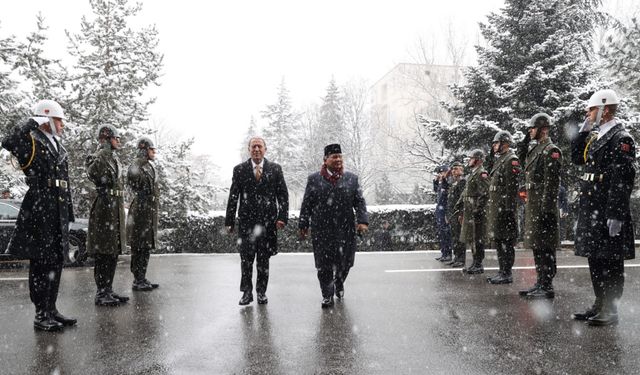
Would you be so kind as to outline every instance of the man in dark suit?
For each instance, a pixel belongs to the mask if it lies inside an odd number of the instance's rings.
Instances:
[[[30,260],[29,279],[30,298],[36,309],[34,329],[46,331],[59,331],[65,326],[74,326],[78,320],[63,316],[57,309],[56,304],[64,258],[63,254],[68,250],[69,243],[68,232],[69,221],[74,221],[73,208],[69,186],[67,151],[59,141],[63,131],[65,118],[62,107],[53,100],[40,100],[34,108],[34,116],[12,130],[2,141],[2,147],[8,150],[18,161],[29,189],[22,202],[20,212],[6,253]]]
[[[362,234],[368,230],[368,218],[365,201],[360,188],[357,175],[344,171],[340,144],[333,144],[325,147],[324,152],[324,162],[320,172],[313,173],[308,178],[300,213],[299,225],[300,235],[302,239],[306,238],[311,228],[311,233],[315,264],[323,298],[322,303],[322,308],[331,307],[334,303],[334,293],[341,300],[344,296],[344,283],[351,267],[354,263],[356,247],[356,232]]]
[[[263,157],[267,150],[266,143],[263,138],[253,137],[249,143],[250,159],[234,167],[232,182],[229,194],[225,223],[228,232],[233,233],[237,209],[238,213],[241,265],[242,276],[240,290],[244,293],[238,304],[247,305],[253,301],[253,292],[252,275],[254,261],[257,257],[257,279],[256,284],[257,300],[259,304],[266,304],[268,300],[266,295],[269,273],[269,261],[270,257],[277,254],[277,230],[284,228],[288,220],[288,191],[280,165],[267,160]]]

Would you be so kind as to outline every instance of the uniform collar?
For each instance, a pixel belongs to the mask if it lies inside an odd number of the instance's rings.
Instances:
[[[598,139],[602,138],[605,134],[609,131],[617,124],[615,118],[600,126],[598,132]]]
[[[50,133],[46,131],[42,131],[49,141],[53,146],[53,147],[56,151],[60,151],[58,149],[59,140],[55,136]]]

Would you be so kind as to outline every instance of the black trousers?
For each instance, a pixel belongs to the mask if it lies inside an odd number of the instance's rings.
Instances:
[[[137,248],[131,247],[131,259],[130,268],[136,282],[137,281],[141,281],[145,279],[149,261],[150,257],[150,248]]]
[[[612,312],[617,312],[617,302],[622,297],[624,286],[624,259],[597,259],[589,256],[588,261],[591,279],[596,299],[595,305],[597,309],[607,309]]]
[[[472,251],[473,259],[473,263],[477,265],[481,265],[485,257],[485,248],[484,241],[482,240],[476,240],[473,244]]]
[[[96,285],[99,292],[104,291],[111,291],[116,268],[117,266],[118,255],[100,254],[96,254],[94,258],[95,259],[94,272],[94,276]]]
[[[461,224],[458,222],[458,218],[454,217],[451,222],[452,244],[453,250],[454,260],[457,261],[465,262],[466,253],[466,247],[465,243],[460,241]]]
[[[52,311],[56,309],[56,303],[58,294],[63,263],[39,260],[30,260],[29,283],[30,298],[35,307],[37,312],[44,311]]]
[[[328,298],[334,295],[336,291],[344,291],[344,282],[345,282],[351,268],[347,266],[342,262],[336,262],[333,264],[327,264],[317,269],[319,284],[320,282],[321,291],[323,298]]]
[[[511,274],[515,259],[515,249],[512,240],[507,240],[505,241],[495,241],[500,271],[507,274]]]
[[[555,247],[549,247],[541,248],[533,247],[533,252],[537,275],[537,283],[545,288],[551,288],[553,279],[555,277],[557,268],[556,265],[556,251]]]
[[[257,257],[256,271],[257,269],[256,292],[259,293],[266,293],[269,276],[269,266],[270,252],[266,249],[257,249],[245,249],[240,252],[241,262],[241,274],[242,272],[240,287],[240,291],[244,292],[247,291],[253,292],[253,285],[252,281],[253,275],[253,265]]]

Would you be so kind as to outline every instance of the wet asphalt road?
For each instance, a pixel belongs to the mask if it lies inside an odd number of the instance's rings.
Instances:
[[[238,254],[153,256],[148,277],[162,286],[154,292],[130,292],[129,257],[122,257],[113,288],[133,297],[127,306],[112,308],[94,306],[93,268],[64,269],[58,307],[63,313],[80,318],[78,325],[61,333],[39,333],[32,330],[33,308],[29,300],[25,271],[0,270],[0,374],[456,374],[636,374],[640,372],[640,267],[627,267],[627,282],[620,310],[621,322],[617,327],[590,327],[570,319],[571,312],[586,308],[593,300],[586,262],[567,251],[560,252],[559,265],[578,268],[561,268],[556,279],[556,298],[552,301],[523,301],[516,293],[536,281],[530,252],[519,251],[516,259],[515,282],[509,286],[491,286],[484,280],[495,271],[472,277],[446,270],[441,271],[434,252],[394,253],[359,253],[346,285],[345,300],[331,309],[320,309],[321,297],[311,254],[281,254],[272,258],[268,305],[238,306],[240,270]],[[495,252],[489,252],[485,267],[496,267]],[[635,259],[626,265],[640,265]]]

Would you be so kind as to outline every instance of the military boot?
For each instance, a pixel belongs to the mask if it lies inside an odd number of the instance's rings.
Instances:
[[[475,263],[471,266],[465,269],[463,269],[463,273],[470,274],[480,274],[484,273],[484,268],[482,264],[480,263]]]
[[[527,289],[519,291],[519,295],[524,297],[525,296],[530,293],[540,288],[540,285],[537,281],[533,286]]]
[[[100,306],[118,306],[120,303],[120,301],[112,296],[110,293],[108,293],[107,289],[102,289],[97,292],[97,293],[95,297],[95,305]]]
[[[488,282],[492,284],[508,284],[513,282],[512,276],[511,273],[507,273],[507,272],[502,271],[498,273],[498,274],[491,278],[488,278]]]
[[[37,310],[34,320],[34,329],[44,331],[59,331],[63,328],[63,324],[59,322],[52,318],[49,312],[42,310]]]
[[[143,280],[134,280],[133,284],[132,285],[132,290],[137,291],[149,291],[153,290],[153,286],[147,283]]]
[[[551,299],[555,297],[555,293],[552,286],[544,286],[540,285],[537,289],[531,291],[524,295],[525,298],[534,299]]]

